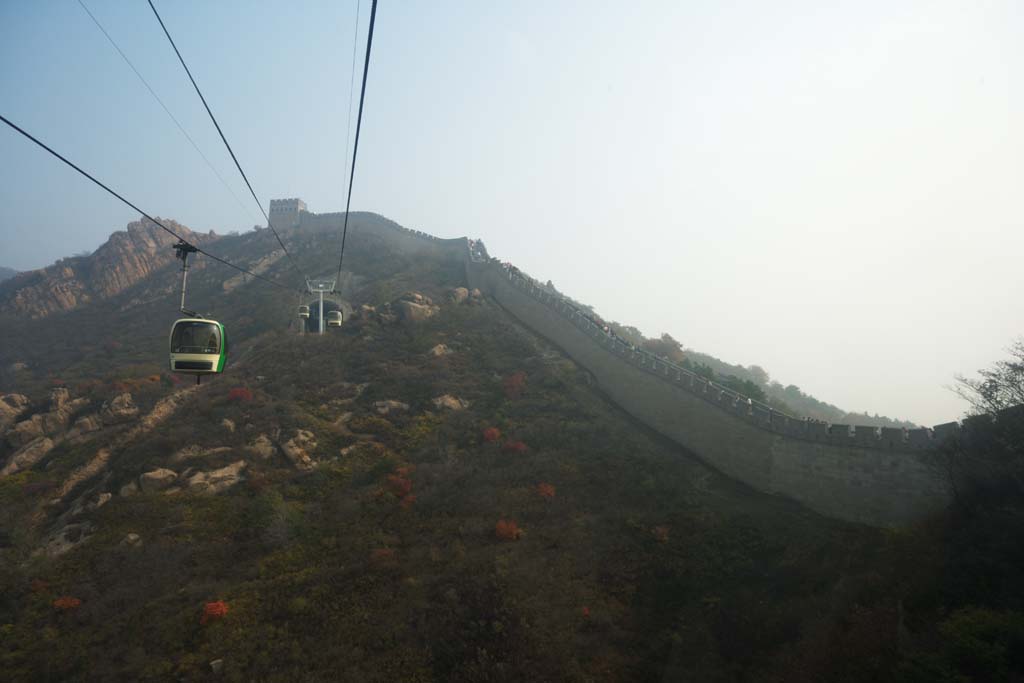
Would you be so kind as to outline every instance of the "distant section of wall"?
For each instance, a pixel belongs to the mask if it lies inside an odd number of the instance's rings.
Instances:
[[[531,329],[553,342],[593,375],[607,395],[630,414],[685,447],[717,469],[762,491],[785,495],[831,517],[878,526],[900,526],[914,521],[945,506],[950,499],[944,478],[928,461],[936,440],[929,430],[878,429],[808,422],[783,415],[616,339],[567,300],[489,260],[468,256],[467,275],[470,286],[480,288]]]

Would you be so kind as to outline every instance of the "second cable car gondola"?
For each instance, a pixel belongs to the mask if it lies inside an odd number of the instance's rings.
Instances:
[[[304,319],[308,319],[310,316],[310,307],[307,305],[299,305],[298,308],[298,317]]]
[[[327,327],[341,327],[343,319],[342,312],[339,310],[334,310],[327,312],[326,317]]]

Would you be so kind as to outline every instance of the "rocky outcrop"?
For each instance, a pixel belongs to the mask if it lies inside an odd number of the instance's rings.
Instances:
[[[53,440],[44,436],[40,436],[15,452],[0,472],[0,476],[6,476],[31,467],[37,463],[51,451],[55,445]]]
[[[260,434],[248,448],[252,453],[261,459],[266,460],[274,456],[276,452],[276,447],[269,437],[264,434]]]
[[[28,398],[21,394],[13,393],[0,396],[0,433],[15,423],[18,417],[28,409],[30,402]]]
[[[170,461],[173,463],[179,463],[189,459],[202,458],[212,455],[232,451],[231,447],[224,446],[220,447],[204,448],[196,444],[194,444],[178,450],[171,456]]]
[[[394,400],[386,400],[374,402],[373,406],[377,413],[383,416],[396,412],[406,412],[411,408],[408,404]]]
[[[59,312],[72,310],[89,303],[113,297],[174,260],[174,252],[170,247],[178,240],[147,219],[128,223],[126,230],[113,233],[107,242],[90,255],[63,259],[45,268],[18,274],[0,284],[0,312],[40,318]],[[209,242],[217,237],[199,235],[173,220],[160,219],[162,223],[193,243]]]
[[[428,355],[435,357],[439,357],[451,354],[453,352],[447,345],[443,344],[438,344],[429,350]]]
[[[470,406],[470,402],[456,397],[449,394],[446,394],[432,399],[432,402],[435,408],[440,409],[446,409],[456,411],[462,410],[467,408]]]
[[[436,306],[420,304],[408,301],[398,301],[394,306],[400,317],[404,321],[412,323],[417,323],[425,321],[437,313],[440,309]]]
[[[139,414],[139,409],[135,404],[132,395],[126,392],[119,395],[103,404],[100,413],[100,418],[105,425],[120,424],[134,419]]]
[[[187,487],[190,492],[216,494],[238,483],[242,479],[241,474],[248,464],[242,459],[222,468],[206,472],[195,473],[187,481]]]
[[[468,300],[470,296],[470,293],[468,289],[464,287],[459,287],[449,291],[449,299],[456,304],[460,304]]]
[[[318,445],[314,434],[308,430],[299,429],[296,433],[295,437],[282,444],[281,449],[289,460],[299,469],[308,470],[312,469],[314,465],[310,452],[316,449]]]
[[[154,470],[144,473],[139,477],[139,485],[143,492],[151,493],[162,490],[170,486],[177,478],[176,472],[165,468],[159,468]]]

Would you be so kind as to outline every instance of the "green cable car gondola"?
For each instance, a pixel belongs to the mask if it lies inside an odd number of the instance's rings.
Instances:
[[[328,327],[340,327],[342,324],[343,318],[341,310],[331,310],[326,315],[326,321]]]
[[[222,373],[225,367],[228,348],[227,337],[223,325],[216,321],[199,318],[185,318],[175,321],[170,334],[170,368],[173,372],[199,375]]]
[[[217,321],[207,319],[185,308],[185,297],[188,265],[187,260],[189,254],[199,251],[195,246],[183,241],[174,246],[177,258],[182,261],[182,287],[180,311],[189,317],[176,320],[171,329],[169,337],[169,363],[171,372],[196,375],[196,383],[199,384],[202,375],[218,374],[223,372],[226,364],[228,341],[224,326]]]

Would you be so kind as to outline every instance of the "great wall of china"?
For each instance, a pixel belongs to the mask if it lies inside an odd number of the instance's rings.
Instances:
[[[936,445],[962,428],[955,422],[913,430],[818,423],[788,416],[613,337],[571,301],[473,249],[468,239],[442,239],[394,224],[382,237],[405,251],[425,251],[464,260],[469,287],[478,288],[531,330],[550,341],[593,375],[604,393],[625,411],[718,470],[762,492],[787,496],[826,516],[876,526],[902,526],[921,519],[947,505],[950,497],[948,484],[935,456]],[[323,221],[311,216],[303,224]]]

